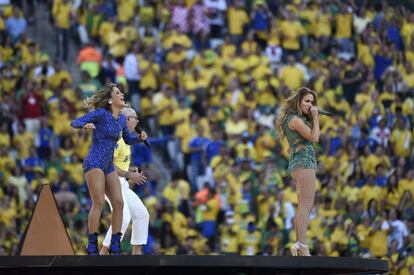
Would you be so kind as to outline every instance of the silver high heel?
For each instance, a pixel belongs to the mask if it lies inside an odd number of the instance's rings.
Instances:
[[[308,245],[303,244],[299,242],[297,242],[293,244],[290,249],[291,251],[292,256],[311,256],[310,254]]]

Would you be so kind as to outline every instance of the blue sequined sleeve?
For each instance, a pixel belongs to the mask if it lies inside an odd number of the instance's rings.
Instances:
[[[127,125],[125,117],[122,115],[120,116],[123,116],[122,121],[123,125],[122,126],[122,137],[126,144],[131,145],[141,142],[137,134],[133,133],[130,132]]]
[[[101,108],[99,108],[95,110],[86,114],[83,116],[76,119],[71,122],[71,126],[74,128],[82,128],[85,124],[89,123],[93,123],[97,121],[101,118],[103,117],[105,110]]]

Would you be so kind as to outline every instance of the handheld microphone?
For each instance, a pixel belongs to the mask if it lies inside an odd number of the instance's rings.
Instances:
[[[319,114],[327,116],[332,116],[334,115],[330,112],[323,110],[319,109],[318,112]]]
[[[142,133],[142,129],[137,125],[135,128],[135,131],[140,135]],[[143,139],[143,142],[148,149],[150,149],[150,145],[148,141],[147,140],[146,138],[144,141]]]

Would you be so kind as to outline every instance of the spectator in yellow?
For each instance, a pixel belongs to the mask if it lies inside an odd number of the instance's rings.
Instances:
[[[223,224],[221,225],[219,229],[220,233],[220,252],[223,254],[238,254],[239,248],[239,243],[240,239],[238,238],[239,230],[238,226],[235,223],[234,211],[228,210],[225,213],[225,220]]]
[[[400,157],[409,157],[412,151],[413,145],[413,135],[404,120],[400,119],[396,121],[396,126],[393,130],[392,129],[390,142],[395,156]]]
[[[18,126],[18,131],[16,135],[14,135],[13,140],[13,145],[16,150],[17,150],[18,154],[18,158],[21,160],[25,159],[29,154],[29,149],[33,144],[33,134],[30,132],[26,131],[26,126],[22,123],[21,122]]]
[[[209,186],[208,194],[208,198],[205,204],[200,205],[202,212],[202,235],[208,239],[208,244],[211,250],[214,250],[216,232],[217,216],[220,209],[220,200],[217,194],[215,189]]]
[[[387,241],[389,233],[391,229],[389,222],[383,217],[382,218],[381,216],[376,218],[373,225],[369,235],[371,239],[369,247],[369,250],[370,254],[374,256],[379,258],[385,256],[386,256],[387,252],[388,252]]]
[[[232,43],[239,47],[243,39],[243,35],[245,26],[249,23],[249,18],[247,13],[243,5],[243,1],[239,0],[235,0],[232,5],[228,8],[227,14],[228,26],[228,30]]]
[[[58,0],[53,2],[52,13],[54,20],[57,34],[56,45],[57,58],[58,58],[66,62],[68,58],[69,32],[71,22],[72,8],[72,2],[69,0]]]
[[[122,30],[122,24],[118,22],[115,26],[114,30],[110,33],[108,38],[109,50],[112,56],[116,58],[120,58],[126,55],[128,48],[128,41],[126,37],[125,38],[124,33]]]
[[[240,242],[240,247],[241,255],[246,255],[250,256],[255,255],[259,252],[259,246],[262,235],[256,228],[256,226],[254,222],[249,222],[247,226],[247,230],[243,230],[241,231],[239,236]]]
[[[286,20],[282,21],[281,25],[282,45],[284,55],[288,56],[293,54],[297,56],[300,50],[300,40],[301,36],[306,35],[305,31],[303,27],[294,14],[289,12],[287,16]]]
[[[362,200],[364,206],[364,210],[368,208],[368,204],[372,198],[373,199],[379,201],[383,198],[381,197],[382,193],[382,189],[378,186],[375,185],[375,181],[373,177],[371,176],[367,178],[366,182],[362,188],[361,189],[359,195],[359,199]]]
[[[2,122],[2,124],[0,126],[0,146],[3,146],[10,147],[11,143],[11,140],[10,135],[8,130],[8,126],[6,122]]]
[[[165,186],[163,193],[163,198],[173,205],[174,208],[178,208],[180,204],[181,198],[179,186],[179,182],[178,178],[173,178],[171,182]]]
[[[287,59],[287,65],[282,68],[280,72],[280,81],[286,85],[289,89],[293,91],[297,89],[302,86],[304,81],[305,77],[304,71],[296,64],[296,57],[293,55],[289,55]]]
[[[137,9],[138,1],[132,0],[116,0],[117,4],[118,18],[119,21],[125,23],[129,21],[136,15],[137,11]]]
[[[349,7],[345,4],[341,4],[340,11],[335,17],[336,23],[336,32],[335,36],[338,41],[340,45],[340,51],[348,53],[354,56],[355,51],[354,47],[354,43],[351,38],[352,38],[352,18],[353,16],[351,7]]]

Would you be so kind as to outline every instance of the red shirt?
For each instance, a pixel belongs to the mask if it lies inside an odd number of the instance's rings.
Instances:
[[[40,95],[34,93],[30,93],[26,95],[25,95],[23,99],[23,109],[22,111],[23,119],[30,118],[38,118],[42,116],[41,103],[42,99]]]

